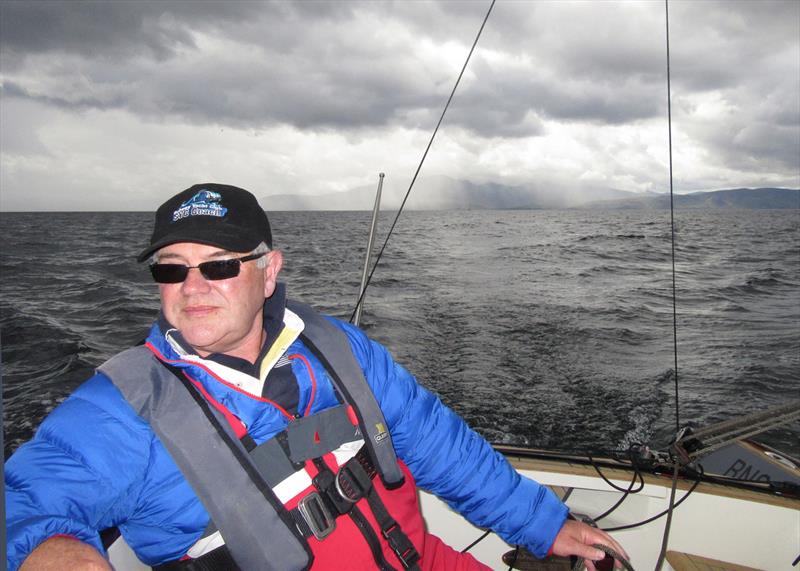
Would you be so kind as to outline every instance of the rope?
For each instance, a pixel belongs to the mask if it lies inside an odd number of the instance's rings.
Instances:
[[[596,543],[591,546],[606,553],[606,558],[598,561],[594,561],[595,567],[599,569],[610,569],[614,566],[612,561],[610,567],[605,567],[608,562],[608,558],[619,561],[627,571],[634,571],[633,567],[627,559],[610,547],[599,543]],[[581,571],[584,567],[585,558],[579,557],[573,558],[572,567],[572,571]],[[582,514],[579,518],[582,522],[592,527],[597,528],[596,520]],[[600,564],[603,564],[601,568]]]
[[[508,571],[513,571],[514,567],[515,563],[516,564],[520,549],[520,545],[516,545],[510,562]]]
[[[615,560],[619,561],[626,570],[627,571],[635,571],[629,561],[613,549],[605,545],[597,543],[591,546],[602,551]],[[572,567],[573,571],[577,571],[584,568],[584,559],[579,557]],[[595,564],[600,563],[596,561]]]
[[[688,463],[708,454],[733,442],[738,441],[796,420],[800,420],[800,399],[767,410],[723,422],[695,431],[686,430],[671,446],[671,452],[677,453],[679,460],[683,463]]]
[[[634,468],[634,479],[629,488],[623,488],[616,485],[607,478],[601,471],[599,467],[592,458],[591,456],[588,456],[589,461],[600,477],[611,487],[617,491],[622,492],[637,493],[643,489],[644,485],[643,477],[642,477],[638,466],[635,462],[631,462],[631,464]],[[640,487],[636,490],[632,492],[633,481],[634,483],[638,475],[640,482]]]
[[[679,471],[679,464],[676,460],[674,467],[670,497],[665,526],[659,558],[656,567],[656,571],[660,571],[666,556],[669,539],[669,532],[671,527],[672,517],[675,506],[675,496]]]
[[[600,521],[615,511],[627,498],[630,493],[637,493],[643,489],[644,485],[644,480],[636,466],[636,470],[628,488],[623,491],[623,494],[617,502],[609,509],[594,518],[594,522]],[[640,486],[637,490],[633,491],[634,483],[635,485],[638,476],[640,480]],[[595,469],[600,473],[599,469],[595,465]],[[603,477],[604,481],[605,477]]]
[[[610,508],[593,519],[594,522],[600,521],[615,511],[627,498],[631,493],[635,494],[641,491],[644,487],[644,480],[637,463],[633,461],[631,450],[629,450],[629,458],[634,469],[634,473],[628,488],[622,488],[616,485],[612,482],[603,474],[598,465],[594,461],[590,455],[589,460],[592,466],[601,478],[612,488],[623,493],[618,501],[613,504]],[[640,484],[636,490],[633,489],[638,477]]]
[[[496,1],[492,0],[491,4],[486,14],[453,88],[416,170],[408,189],[380,250],[373,265],[368,278],[354,308],[349,320],[351,324],[355,317],[356,310],[365,297],[366,291],[370,284],[374,273],[380,261],[396,225],[407,201],[425,160],[461,80]]]
[[[466,547],[459,552],[464,553],[465,553],[484,539],[490,534],[492,530],[488,528],[481,536]]]
[[[650,523],[662,517],[668,513],[670,508],[660,513],[642,521],[632,524],[607,528],[600,528],[604,531],[609,532],[631,529]],[[682,498],[670,506],[673,510],[681,505],[692,493],[702,481],[702,472],[692,486]]]
[[[597,543],[591,546],[602,551],[615,560],[619,561],[626,570],[627,571],[635,571],[629,561],[613,549],[605,545]],[[578,571],[585,569],[584,564],[584,558],[578,558],[574,563],[572,567],[572,571]],[[600,561],[595,561],[596,566]]]

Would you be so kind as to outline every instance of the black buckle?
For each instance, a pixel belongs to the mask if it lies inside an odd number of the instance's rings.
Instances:
[[[369,476],[360,464],[351,460],[341,466],[335,477],[335,490],[341,498],[350,503],[354,504],[364,497],[371,487],[372,483]]]
[[[382,529],[382,534],[387,541],[394,552],[400,560],[405,570],[408,569],[418,562],[420,558],[419,554],[414,546],[408,538],[403,532],[399,525],[396,522],[387,529]]]
[[[331,470],[326,468],[326,470],[321,472],[316,476],[312,480],[314,484],[321,494],[329,510],[337,516],[348,513],[352,509],[353,505],[350,501],[340,495],[336,489],[336,475]]]
[[[331,516],[331,514],[319,493],[313,492],[301,499],[298,505],[298,510],[314,535],[317,539],[322,540],[335,530],[336,526],[335,518]]]

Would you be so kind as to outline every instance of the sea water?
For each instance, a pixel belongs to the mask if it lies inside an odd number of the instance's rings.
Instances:
[[[623,450],[633,443],[667,444],[676,427],[672,271],[669,212],[663,211],[463,211],[403,213],[368,289],[361,326],[371,337],[387,346],[401,364],[491,441],[573,451]],[[32,435],[38,423],[109,356],[142,340],[158,311],[158,293],[145,266],[135,263],[135,255],[148,243],[151,213],[3,213],[0,217],[0,340],[1,344],[5,457]],[[676,293],[679,424],[699,426],[760,411],[800,397],[800,210],[684,210],[676,212],[675,289]],[[369,212],[270,212],[275,244],[285,255],[284,279],[290,295],[344,320],[350,317],[358,292],[370,218]],[[797,423],[759,437],[765,442],[795,455],[800,454],[800,427]],[[377,246],[381,246],[393,214],[382,215]]]

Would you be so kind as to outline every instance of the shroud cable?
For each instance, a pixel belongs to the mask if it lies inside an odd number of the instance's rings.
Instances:
[[[492,0],[491,4],[486,14],[453,88],[442,112],[438,122],[432,134],[406,193],[374,263],[353,311],[348,322],[353,323],[358,306],[362,303],[375,271],[380,261],[396,225],[407,201],[425,160],[461,80],[496,1]]]
[[[677,316],[675,254],[675,229],[674,206],[673,177],[672,132],[671,99],[671,79],[669,29],[669,0],[665,0],[665,25],[666,47],[668,130],[669,152],[670,213],[671,227],[672,296],[673,306],[673,329],[674,363],[675,409],[676,434],[680,431],[678,377]],[[675,506],[675,495],[679,470],[679,464],[676,457],[674,468],[669,504],[660,553],[656,567],[656,571],[661,571],[668,546],[673,510]]]

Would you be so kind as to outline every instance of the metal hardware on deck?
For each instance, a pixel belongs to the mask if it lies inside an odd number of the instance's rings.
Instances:
[[[683,464],[688,464],[707,454],[725,446],[735,441],[744,439],[795,420],[800,419],[800,401],[793,401],[787,404],[762,412],[753,414],[737,419],[726,421],[695,431],[685,428],[680,431],[670,449]]]
[[[373,212],[371,226],[366,251],[358,300],[353,321],[354,325],[358,326],[359,324],[362,311],[368,272],[374,238],[376,232],[378,215],[380,209],[380,205],[383,181],[385,176],[385,173],[379,173],[379,180]]]

